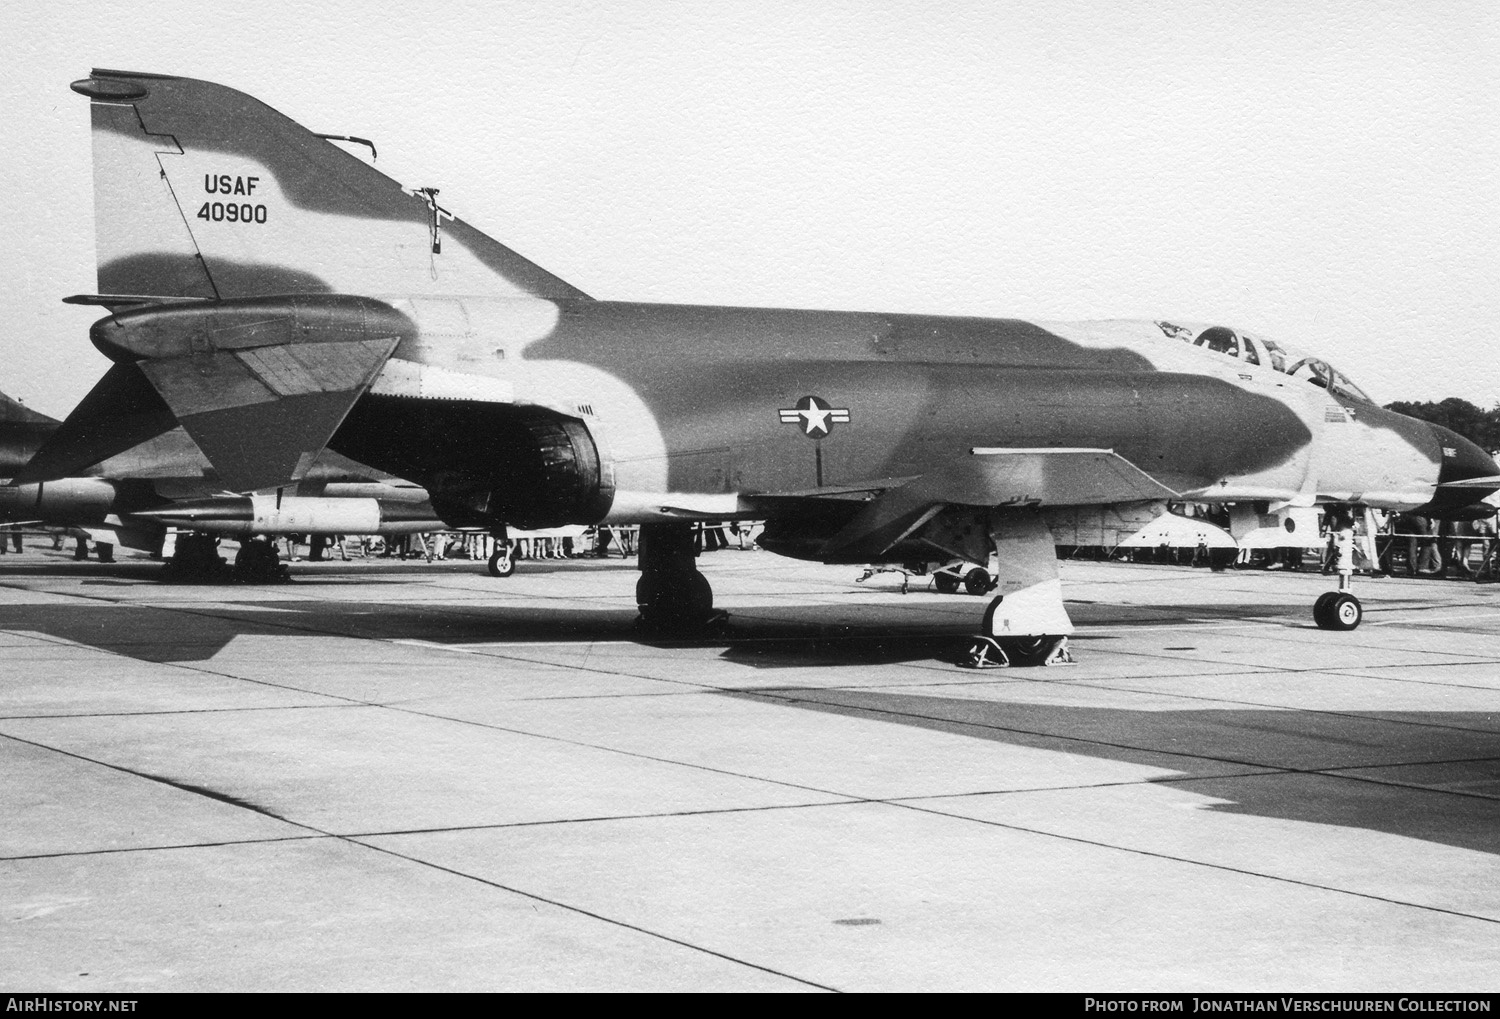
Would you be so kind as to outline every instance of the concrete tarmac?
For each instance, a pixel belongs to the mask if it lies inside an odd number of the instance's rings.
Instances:
[[[15,991],[331,990],[600,990],[1495,991],[1500,971],[1500,586],[1399,579],[1361,580],[1365,625],[1350,634],[1315,630],[1309,608],[1328,577],[1065,562],[1076,666],[971,672],[942,661],[979,619],[983,598],[898,588],[897,579],[728,549],[700,560],[733,624],[723,638],[692,642],[646,639],[634,632],[634,561],[523,562],[512,579],[491,579],[481,563],[299,562],[284,586],[162,585],[144,558],[104,567],[34,550],[0,559],[0,989]]]

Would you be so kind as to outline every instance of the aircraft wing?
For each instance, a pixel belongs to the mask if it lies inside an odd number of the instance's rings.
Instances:
[[[1006,448],[973,448],[969,457],[914,480],[924,495],[945,503],[979,506],[1034,504],[1045,506],[1087,505],[1180,498],[1178,494],[1109,448]]]
[[[970,454],[892,488],[872,500],[829,541],[826,552],[829,556],[875,558],[924,524],[945,506],[1022,507],[1073,506],[1177,499],[1179,495],[1112,450],[1096,448],[974,448]]]

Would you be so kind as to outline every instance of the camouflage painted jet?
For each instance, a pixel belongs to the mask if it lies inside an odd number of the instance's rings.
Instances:
[[[73,299],[111,309],[90,336],[115,365],[24,472],[30,481],[66,474],[179,421],[230,487],[246,491],[296,480],[324,447],[423,485],[449,524],[496,529],[604,522],[642,524],[637,602],[648,626],[700,625],[715,617],[710,587],[693,562],[692,522],[762,519],[764,548],[825,563],[893,563],[998,557],[998,593],[985,613],[974,664],[1053,659],[1072,630],[1062,599],[1053,544],[1110,544],[1162,512],[1168,499],[1232,505],[1256,526],[1308,527],[1320,505],[1463,516],[1500,483],[1491,457],[1454,433],[1382,410],[1326,362],[1227,327],[1160,321],[1063,323],[889,314],[672,306],[595,300],[454,217],[431,187],[403,187],[349,152],[242,93],[193,79],[99,70],[71,87],[92,100],[99,294]],[[1353,594],[1329,592],[1314,612],[1322,626],[1350,629],[1361,615]]]

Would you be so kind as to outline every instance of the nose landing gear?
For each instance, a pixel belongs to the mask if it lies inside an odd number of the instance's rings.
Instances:
[[[1337,517],[1333,552],[1335,572],[1338,576],[1338,590],[1324,593],[1314,602],[1313,613],[1315,624],[1321,629],[1337,631],[1352,631],[1361,624],[1363,613],[1361,602],[1352,592],[1354,568],[1354,525],[1352,513],[1344,512]]]

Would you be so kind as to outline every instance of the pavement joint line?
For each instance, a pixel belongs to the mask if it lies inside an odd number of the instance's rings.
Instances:
[[[352,839],[457,833],[582,824],[656,820],[687,817],[758,813],[793,810],[806,810],[884,802],[878,798],[850,798],[827,801],[736,807],[713,808],[620,815],[605,815],[585,817],[562,817],[531,821],[500,822],[485,824],[440,826],[427,828],[338,833],[334,837]]]
[[[1500,687],[1409,678],[1398,676],[1366,676],[1356,669],[1378,669],[1413,668],[1408,665],[1378,666],[1372,665],[1279,670],[1272,668],[1255,668],[1202,675],[1167,673],[1115,677],[1081,676],[1065,679],[1039,681],[1061,685],[1096,688],[1096,684],[1158,680],[1212,679],[1238,677],[1285,677],[1321,674],[1351,679],[1372,679],[1417,685],[1500,693]],[[1498,661],[1493,663],[1439,663],[1443,668],[1487,664],[1500,665]],[[1440,667],[1423,665],[1422,669]]]
[[[747,774],[730,769],[718,768],[696,762],[672,759],[556,735],[513,728],[476,720],[460,718],[402,707],[389,707],[388,710],[533,738],[643,760],[756,782],[845,799],[861,799],[856,795],[763,776]]]
[[[1491,734],[1500,739],[1500,729],[1490,729],[1462,726],[1439,722],[1397,718],[1388,718],[1353,710],[1295,706],[1178,691],[1169,692],[1137,689],[1127,686],[1111,686],[1106,688],[1113,691],[1220,704],[1273,709],[1277,711],[1355,719],[1366,721],[1416,726],[1458,732]],[[1021,677],[1021,682],[1048,685],[1048,681]],[[1297,674],[1327,670],[1296,670]],[[1497,691],[1497,708],[1500,708],[1500,691]],[[1123,679],[1118,682],[1131,683],[1133,679]]]
[[[1464,758],[1407,764],[1356,765],[1345,768],[1330,768],[1301,770],[1279,769],[1267,774],[1313,775],[1336,779],[1343,779],[1367,784],[1446,796],[1452,796],[1489,801],[1500,800],[1500,795],[1445,788],[1412,782],[1348,773],[1379,768],[1404,768],[1443,765],[1492,762],[1500,758]],[[1176,780],[1181,782],[1208,781],[1213,779],[1188,777]]]
[[[1419,686],[1427,686],[1459,690],[1475,690],[1500,694],[1500,687],[1448,681],[1429,680],[1404,676],[1368,676],[1352,670],[1357,668],[1375,670],[1401,668],[1411,668],[1405,665],[1389,666],[1370,666],[1341,667],[1337,669],[1320,670],[1342,677],[1361,680],[1376,679],[1383,681]],[[1433,666],[1424,666],[1420,668],[1439,667],[1453,667],[1474,664],[1488,664],[1500,666],[1500,661],[1483,663],[1438,663]]]
[[[207,849],[289,842],[337,839],[336,835],[321,833],[311,833],[299,835],[277,836],[190,843],[131,846],[9,856],[0,856],[0,862],[22,862],[26,861],[172,851],[179,850]]]
[[[1295,674],[1306,672],[1332,671],[1328,668],[1308,668],[1288,666],[1262,665],[1251,662],[1242,663],[1229,658],[1211,658],[1161,654],[1157,652],[1112,647],[1107,649],[1099,649],[1100,653],[1118,655],[1125,657],[1149,659],[1155,661],[1166,661],[1212,665],[1229,665],[1238,667],[1241,672],[1249,673],[1260,672],[1264,673]],[[1433,663],[1433,665],[1466,665],[1487,664],[1494,656],[1463,655],[1465,660]],[[1354,650],[1370,652],[1388,651],[1393,650],[1369,645],[1355,645]],[[1455,657],[1463,653],[1433,651],[1426,653]],[[1359,666],[1342,666],[1348,668]]]
[[[1500,919],[1424,903],[1405,900],[1300,879],[1134,847],[1126,846],[1054,832],[938,810],[907,802],[890,802],[894,807],[959,819],[965,819],[989,826],[1046,837],[1158,859],[1322,891],[1337,895],[1346,895],[1387,904],[1412,908],[1492,924],[1500,924]]]
[[[327,832],[292,821],[288,823],[308,828],[308,834],[220,840],[204,842],[129,846],[5,856],[0,856],[0,862],[5,862],[225,847],[299,841],[337,840],[471,832],[605,822],[647,820],[712,815],[812,809],[880,802],[874,799],[863,798],[801,803],[704,809],[587,817],[562,817],[540,820],[350,832]]]
[[[1492,611],[1488,612],[1464,614],[1445,614],[1440,620],[1429,617],[1372,621],[1369,625],[1445,625],[1448,620],[1463,620],[1483,618],[1493,618],[1500,622],[1500,612]]]
[[[838,993],[837,988],[743,959],[694,943],[554,899],[460,870],[362,841],[356,838],[348,838],[343,841],[381,853],[543,903],[667,942],[818,989]]]
[[[1229,773],[1211,776],[1165,776],[1116,781],[1087,782],[1047,786],[1029,786],[1021,788],[976,790],[962,792],[874,798],[858,801],[899,805],[909,802],[932,800],[957,800],[969,798],[1065,792],[1161,785],[1170,785],[1195,781],[1200,782],[1262,777],[1282,774],[1277,768],[1256,768],[1238,773]]]
[[[356,703],[336,703],[332,704],[275,705],[185,709],[62,713],[23,715],[0,715],[0,722],[86,718],[125,718],[145,716],[191,715],[245,712],[263,712],[297,710],[343,710],[379,706]]]

